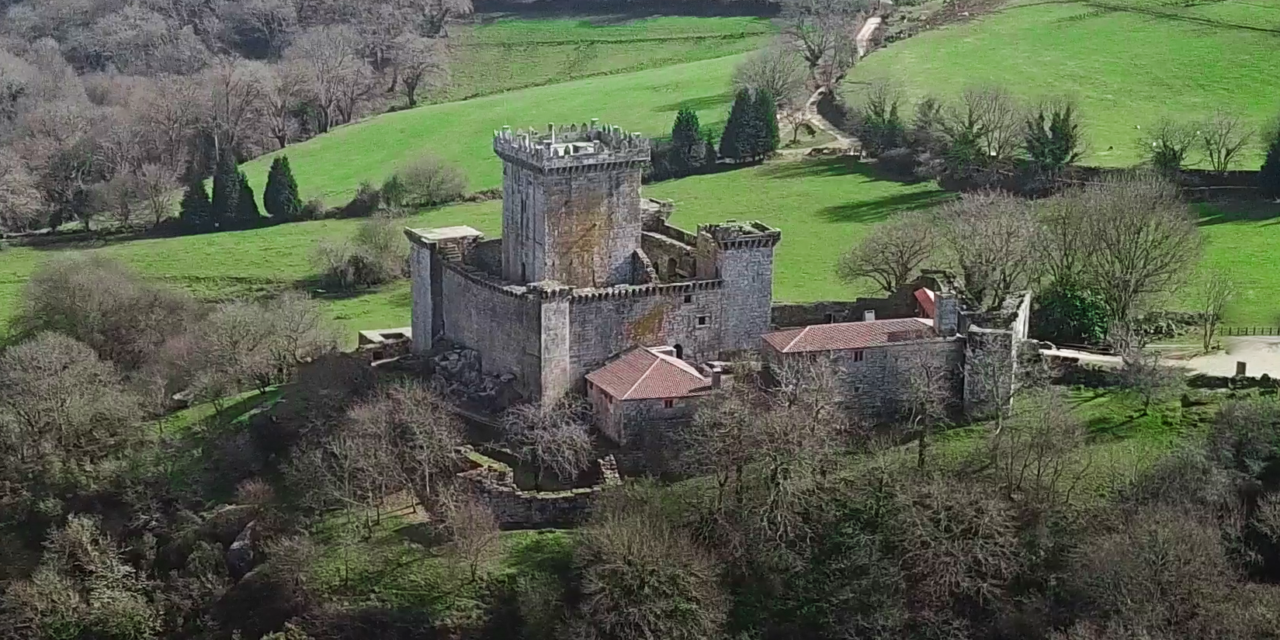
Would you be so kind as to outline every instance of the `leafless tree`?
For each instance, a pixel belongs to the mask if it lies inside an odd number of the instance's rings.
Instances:
[[[177,177],[173,169],[164,165],[153,163],[148,163],[141,166],[137,175],[138,196],[141,200],[153,223],[157,225],[174,213],[175,195],[178,184]]]
[[[717,567],[712,557],[681,532],[653,514],[633,508],[630,513],[616,509],[609,510],[582,531],[581,543],[576,550],[576,564],[582,568],[580,589],[583,596],[571,614],[571,637],[600,640],[611,638],[661,638],[673,640],[699,640],[718,636],[725,620],[727,600],[719,584]]]
[[[0,353],[0,429],[6,433],[3,447],[18,461],[23,462],[54,453],[66,459],[88,461],[113,452],[129,436],[138,413],[137,401],[127,393],[118,374],[110,364],[102,361],[89,347],[70,338],[55,333],[43,333]]]
[[[268,71],[262,63],[229,58],[219,59],[203,76],[210,95],[206,126],[214,142],[215,157],[227,153],[235,154],[241,136],[251,132],[260,126],[262,100],[269,83]]]
[[[411,34],[403,34],[394,41],[393,50],[400,89],[407,101],[409,107],[417,107],[418,93],[420,89],[442,85],[447,77],[442,48],[438,41]]]
[[[465,492],[453,492],[441,499],[442,527],[446,533],[455,553],[468,570],[470,581],[475,583],[480,568],[499,541],[499,526],[493,511],[485,504],[475,497]]]
[[[232,2],[222,2],[216,5],[216,13],[230,34],[230,39],[255,43],[261,43],[261,50],[253,52],[273,58],[278,57],[282,52],[290,36],[298,24],[298,16],[296,8],[290,0],[239,0]]]
[[[1038,201],[1034,205],[1038,228],[1035,258],[1041,266],[1046,277],[1052,283],[1067,284],[1083,282],[1086,263],[1089,258],[1090,244],[1085,228],[1089,213],[1084,207],[1084,200],[1077,189],[1058,196]]]
[[[1156,296],[1170,291],[1181,282],[1198,257],[1202,241],[1193,212],[1179,198],[1175,186],[1153,175],[1140,173],[1104,178],[1101,184],[1086,187],[1082,205],[1088,213],[1084,230],[1090,247],[1086,271],[1088,282],[1100,295],[1111,315],[1113,323],[1126,324],[1140,307]]]
[[[1251,140],[1255,132],[1242,121],[1238,116],[1217,110],[1214,115],[1199,125],[1199,140],[1203,151],[1213,170],[1219,172],[1227,172],[1232,162]]]
[[[932,432],[946,422],[953,395],[952,391],[955,372],[949,368],[949,364],[927,352],[916,349],[908,349],[894,356],[893,366],[898,385],[897,409],[900,417],[910,433],[915,434],[918,446],[917,465],[922,469],[926,464],[929,439]]]
[[[398,0],[397,5],[402,7],[419,34],[428,37],[439,37],[447,35],[446,26],[450,20],[470,15],[473,11],[472,0]]]
[[[1021,144],[1021,125],[1023,121],[1022,109],[1009,91],[1003,87],[987,86],[966,89],[961,95],[959,112],[966,121],[972,119],[979,123],[977,130],[982,149],[993,161],[1000,163],[1008,163],[1014,158]]]
[[[1214,271],[1206,275],[1201,287],[1201,313],[1202,347],[1206,353],[1211,350],[1214,337],[1226,306],[1234,296],[1235,290],[1232,280],[1223,273]]]
[[[1168,176],[1175,174],[1185,166],[1188,152],[1197,144],[1199,136],[1196,126],[1168,119],[1164,119],[1144,131],[1140,137],[1140,147],[1155,171]]]
[[[856,34],[865,20],[866,4],[853,0],[789,0],[782,5],[783,35],[790,41],[808,67],[810,78],[816,85],[832,88],[837,86],[857,60]]]
[[[284,148],[290,139],[296,132],[297,124],[292,114],[297,105],[303,100],[305,93],[305,80],[304,73],[297,63],[282,63],[272,67],[267,78],[267,85],[263,93],[263,109],[268,133],[276,142],[279,148]]]
[[[187,142],[200,125],[208,108],[208,96],[196,78],[163,76],[156,80],[154,91],[144,92],[135,108],[141,125],[147,136],[148,156],[163,166],[178,167],[183,164]]]
[[[1175,395],[1185,386],[1185,371],[1181,369],[1165,364],[1157,351],[1145,348],[1140,339],[1131,337],[1119,341],[1122,352],[1122,364],[1119,370],[1120,386],[1136,395],[1142,401],[1144,416],[1152,405]]]
[[[45,205],[42,194],[40,193],[36,179],[18,157],[10,152],[0,149],[0,230],[13,231],[25,230],[36,224]]]
[[[806,76],[804,62],[794,51],[778,42],[753,54],[734,68],[733,83],[735,91],[743,89],[765,90],[783,105],[794,105],[798,109],[804,102],[804,94]]]
[[[1011,195],[1000,192],[965,193],[959,198],[939,208],[936,218],[946,258],[963,279],[962,294],[974,308],[990,311],[998,310],[1012,293],[1026,290],[1039,274],[1036,252],[1038,228],[1029,204]]]
[[[909,212],[898,214],[886,223],[877,226],[842,258],[838,266],[838,275],[847,282],[854,282],[861,279],[871,279],[881,290],[891,294],[910,281],[924,263],[932,257],[935,251],[935,233],[933,220],[927,215]]]
[[[327,131],[330,125],[339,121],[337,107],[342,98],[344,89],[343,84],[363,71],[366,65],[360,54],[358,35],[349,27],[324,26],[310,29],[299,34],[285,53],[286,60],[295,62],[305,84],[307,94],[320,111],[318,124],[320,132]]]
[[[989,465],[1007,497],[1025,505],[1041,508],[1069,502],[1091,465],[1086,443],[1087,434],[1079,414],[1070,407],[1062,393],[1054,390],[1037,392],[1023,399],[1005,427],[989,435],[984,464]]]
[[[551,403],[527,403],[512,407],[504,414],[503,425],[504,439],[514,447],[520,457],[536,466],[538,474],[538,482],[542,482],[544,473],[549,471],[562,482],[571,483],[579,473],[587,469],[594,459],[594,449],[589,433],[590,409],[582,400],[566,396]]]

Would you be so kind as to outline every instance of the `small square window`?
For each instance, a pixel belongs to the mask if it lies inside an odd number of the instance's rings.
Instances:
[[[864,356],[864,352],[860,350],[853,352],[853,362],[859,362],[863,361]]]
[[[675,399],[664,399],[663,404],[665,408],[669,409],[674,407],[675,403]]]
[[[683,302],[687,304],[688,303],[692,303],[693,301],[693,296],[690,294],[685,294],[683,297]]]
[[[860,393],[861,391],[861,387],[859,386],[854,386],[853,388],[853,392],[856,393]]]
[[[704,326],[708,325],[709,321],[709,316],[703,315],[697,317],[697,326]]]

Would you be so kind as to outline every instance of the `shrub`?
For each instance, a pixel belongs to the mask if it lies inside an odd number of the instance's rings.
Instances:
[[[324,243],[318,247],[315,258],[326,286],[342,290],[379,285],[404,276],[407,271],[407,244],[390,218],[377,217],[362,224],[350,242],[340,244]]]
[[[1267,146],[1265,159],[1258,176],[1259,187],[1264,197],[1275,199],[1280,199],[1280,123],[1270,134],[1270,140]]]
[[[1048,340],[1074,343],[1101,344],[1107,337],[1109,324],[1107,307],[1097,295],[1084,288],[1055,284],[1036,297],[1036,307],[1033,313],[1032,324],[1036,329],[1037,337]]]
[[[902,93],[893,85],[885,81],[873,84],[858,111],[858,129],[857,134],[867,150],[874,155],[902,146],[905,140],[906,128],[899,114]]]
[[[1073,104],[1068,103],[1043,105],[1026,119],[1026,129],[1023,144],[1031,165],[1036,170],[1045,174],[1055,174],[1077,161],[1081,154],[1082,134]]]
[[[322,200],[318,198],[313,198],[305,203],[301,208],[298,215],[298,219],[303,220],[316,220],[326,218],[326,208]]]
[[[915,151],[905,147],[899,147],[880,153],[877,159],[878,164],[883,170],[892,175],[903,178],[910,178],[915,177],[919,162]]]
[[[1186,161],[1187,153],[1197,141],[1197,134],[1193,126],[1169,120],[1164,120],[1149,129],[1142,139],[1142,143],[1146,150],[1149,163],[1159,173],[1166,176],[1174,176],[1180,172]]]
[[[339,210],[339,217],[346,218],[369,217],[378,211],[381,205],[381,193],[371,183],[362,182],[356,193],[350,201]]]
[[[274,159],[270,168],[263,196],[264,206],[268,215],[278,222],[285,222],[300,219],[306,219],[303,215],[303,205],[299,195],[297,183],[292,173],[287,156],[281,156]]]
[[[466,194],[467,180],[465,174],[459,169],[432,155],[423,155],[398,171],[395,175],[401,186],[397,194],[403,206],[418,207],[435,206],[459,200]]]

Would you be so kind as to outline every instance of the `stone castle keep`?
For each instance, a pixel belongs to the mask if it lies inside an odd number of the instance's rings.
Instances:
[[[774,249],[781,232],[758,222],[700,225],[694,233],[667,224],[665,207],[640,197],[641,174],[650,157],[649,141],[638,134],[592,122],[540,131],[495,131],[493,150],[503,162],[503,226],[501,239],[487,239],[470,227],[406,230],[410,240],[413,299],[411,332],[414,352],[424,354],[440,339],[478,351],[484,373],[514,377],[516,388],[529,399],[549,398],[585,389],[584,376],[617,355],[635,346],[671,346],[676,357],[699,363],[759,348],[761,336],[770,330]]]

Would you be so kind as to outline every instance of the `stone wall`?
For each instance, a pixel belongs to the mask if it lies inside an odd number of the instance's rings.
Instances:
[[[722,296],[723,304],[718,328],[721,352],[746,351],[757,349],[761,336],[770,330],[774,250],[773,244],[762,243],[755,245],[731,248],[721,248],[717,255],[718,275],[726,283]]]
[[[716,359],[720,346],[718,326],[725,314],[721,283],[714,281],[573,293],[569,298],[569,323],[571,335],[568,361],[575,388],[580,390],[583,385],[583,376],[601,366],[610,358],[634,346],[679,345],[683,358],[692,361]]]
[[[676,473],[681,469],[681,453],[684,449],[684,433],[696,413],[701,397],[676,399],[674,407],[666,408],[662,399],[629,401],[622,404],[621,440],[617,443],[619,448],[614,454],[622,473],[628,476],[646,475],[659,476]]]
[[[436,334],[441,330],[443,306],[435,295],[440,292],[441,278],[439,262],[431,249],[416,243],[410,243],[410,262],[412,303],[411,316],[412,348],[415,353],[422,354],[430,351]]]
[[[602,482],[595,486],[556,492],[524,491],[515,486],[512,469],[499,463],[483,464],[458,476],[472,493],[492,510],[500,526],[503,530],[577,526],[586,521],[603,491],[620,483],[616,462],[610,457],[599,460]]]
[[[808,303],[774,303],[771,308],[771,325],[775,328],[801,327],[820,324],[864,321],[866,311],[873,311],[876,319],[884,319],[918,317],[918,305],[913,295],[904,296],[899,295],[883,298],[858,298],[852,301],[823,301]]]
[[[670,282],[688,278],[696,272],[695,260],[693,247],[672,238],[653,232],[644,232],[641,238],[641,247],[649,257],[663,281]]]
[[[837,370],[842,389],[841,401],[852,413],[869,420],[886,420],[892,418],[901,408],[902,392],[909,369],[920,359],[947,373],[951,388],[951,395],[956,406],[960,406],[963,390],[964,342],[962,338],[935,338],[931,339],[897,343],[865,349],[828,352],[816,357],[828,357]],[[814,358],[814,354],[785,354],[766,348],[763,352],[766,361],[776,363],[786,359]]]
[[[449,265],[442,269],[443,317],[443,332],[451,341],[480,352],[485,374],[513,374],[518,377],[522,386],[537,383],[537,363],[529,358],[527,354],[538,354],[539,350],[534,343],[538,340],[540,320],[536,315],[541,311],[535,299],[522,297],[486,284],[454,265]]]
[[[471,247],[464,261],[469,265],[493,277],[502,277],[502,238],[497,238],[479,242]]]

